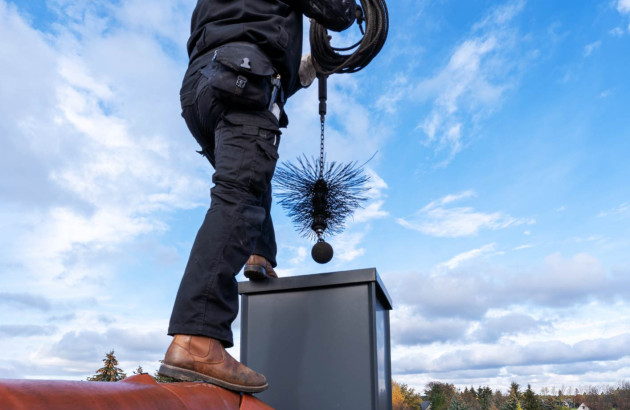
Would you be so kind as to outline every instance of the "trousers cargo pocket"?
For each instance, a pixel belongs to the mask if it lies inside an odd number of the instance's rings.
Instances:
[[[235,127],[225,124],[219,124],[215,132],[215,172],[213,176],[213,181],[216,184],[225,183],[247,187],[248,182],[242,178],[247,178],[242,171],[247,157],[246,148],[249,141],[238,132],[239,127]]]
[[[256,148],[257,154],[254,163],[253,176],[250,182],[250,189],[258,195],[262,195],[268,190],[275,171],[276,164],[279,157],[278,152],[278,145],[281,137],[276,133],[265,129],[260,128],[256,140]]]

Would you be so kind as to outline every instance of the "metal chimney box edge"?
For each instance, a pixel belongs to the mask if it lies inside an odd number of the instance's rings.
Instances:
[[[387,310],[392,310],[392,301],[382,281],[375,268],[367,268],[353,270],[295,276],[273,279],[258,281],[246,281],[238,282],[238,290],[239,294],[244,295],[260,293],[271,293],[301,289],[328,287],[374,282],[377,284],[376,289],[379,300]]]
[[[270,385],[269,390],[259,394],[261,399],[280,410],[300,408],[306,410],[359,408],[377,410],[391,410],[391,353],[389,312],[392,308],[391,300],[375,268],[296,276],[255,282],[239,282],[238,287],[241,296],[241,361],[255,370],[267,375]],[[337,387],[344,385],[343,392]]]

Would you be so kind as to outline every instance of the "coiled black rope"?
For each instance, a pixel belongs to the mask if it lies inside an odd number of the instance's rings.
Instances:
[[[350,47],[340,48],[333,47],[330,43],[331,38],[328,33],[327,29],[315,21],[311,19],[310,34],[311,53],[314,65],[318,73],[325,75],[337,73],[354,73],[366,67],[383,47],[387,38],[389,23],[387,7],[384,0],[360,0],[361,6],[357,6],[356,16],[363,38],[358,42]],[[351,53],[345,54],[343,52],[355,50]]]

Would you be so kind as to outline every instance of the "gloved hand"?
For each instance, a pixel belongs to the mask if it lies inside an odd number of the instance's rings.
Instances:
[[[312,61],[311,53],[303,55],[301,59],[299,70],[299,76],[300,82],[303,87],[309,87],[316,77],[316,71]]]
[[[355,13],[357,5],[355,0],[296,0],[300,6],[299,8],[307,17],[312,18],[327,29],[339,32],[350,27],[356,18]]]

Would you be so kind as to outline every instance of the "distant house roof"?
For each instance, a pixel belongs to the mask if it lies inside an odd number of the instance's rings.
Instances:
[[[421,409],[424,410],[430,410],[431,408],[431,403],[427,401],[423,401],[421,404]]]

